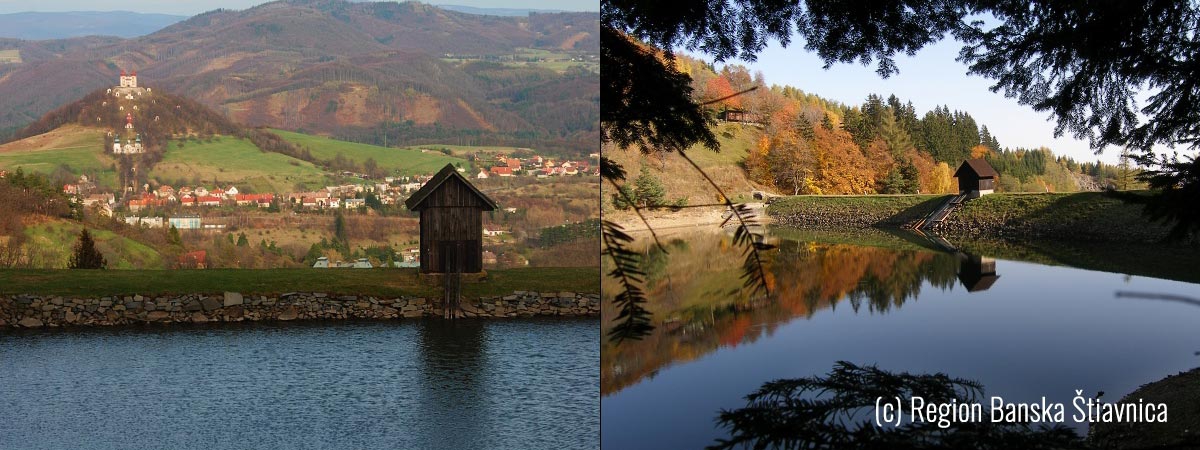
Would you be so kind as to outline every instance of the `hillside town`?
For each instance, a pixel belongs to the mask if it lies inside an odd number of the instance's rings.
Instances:
[[[112,192],[82,174],[75,183],[63,185],[62,190],[72,201],[97,210],[102,215],[153,227],[163,222],[142,220],[148,216],[220,208],[245,208],[278,211],[285,208],[295,211],[314,211],[400,205],[411,194],[432,178],[434,174],[374,177],[368,174],[341,170],[339,178],[356,181],[309,191],[252,193],[248,186],[226,185],[211,185],[173,186],[152,181],[136,187],[123,182],[125,192]],[[528,149],[518,149],[526,155],[497,153],[473,155],[474,165],[480,167],[474,178],[479,179],[517,177],[544,178],[570,176],[599,176],[599,163],[599,153],[593,153],[582,161],[539,156]],[[106,136],[112,140],[111,155],[138,155],[146,152],[141,135],[136,131],[132,112],[138,109],[137,100],[153,91],[139,84],[137,72],[121,70],[118,85],[106,90],[106,95],[118,102],[119,111],[125,111],[124,129],[107,131]],[[467,169],[460,166],[457,170],[467,176]]]

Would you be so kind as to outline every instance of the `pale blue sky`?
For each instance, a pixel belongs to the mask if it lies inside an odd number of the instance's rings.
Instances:
[[[266,2],[262,0],[114,0],[92,1],[70,0],[39,0],[35,2],[24,0],[0,0],[0,13],[10,13],[30,11],[127,11],[184,15],[193,15],[219,8],[236,9],[243,9]],[[476,7],[546,9],[576,11],[599,11],[599,0],[421,0],[425,3],[459,5]]]
[[[838,64],[827,70],[822,69],[823,63],[816,55],[803,49],[802,42],[794,42],[786,49],[774,43],[759,55],[756,63],[731,62],[747,66],[751,72],[761,71],[768,84],[790,85],[820,96],[851,105],[860,105],[871,92],[886,97],[893,94],[904,100],[911,100],[919,116],[939,105],[969,112],[980,125],[987,125],[990,132],[998,138],[1002,146],[1034,148],[1045,145],[1057,154],[1065,154],[1079,161],[1093,161],[1099,159],[1116,164],[1120,149],[1110,148],[1097,157],[1085,141],[1074,139],[1068,134],[1058,138],[1053,137],[1054,123],[1047,120],[1048,114],[1035,112],[1031,107],[1018,104],[1016,100],[990,91],[991,81],[978,76],[967,76],[965,65],[954,60],[961,45],[957,41],[947,40],[924,49],[911,57],[900,55],[896,60],[900,73],[887,79],[880,78],[875,72],[876,65]]]

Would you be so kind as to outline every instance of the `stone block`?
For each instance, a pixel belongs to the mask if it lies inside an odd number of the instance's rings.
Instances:
[[[243,305],[244,301],[242,294],[235,292],[225,292],[224,297],[223,306],[227,307],[239,305]]]
[[[27,317],[20,320],[17,324],[22,327],[29,328],[38,328],[44,326],[43,322],[36,318],[31,317]]]
[[[287,321],[294,320],[298,318],[298,313],[297,309],[293,306],[289,306],[280,312],[278,316],[277,315],[278,320]]]
[[[218,309],[222,307],[222,302],[216,298],[211,297],[207,297],[200,301],[202,307],[204,311],[212,311]]]

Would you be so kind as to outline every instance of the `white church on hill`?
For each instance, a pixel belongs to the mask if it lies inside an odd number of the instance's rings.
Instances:
[[[120,77],[119,87],[126,88],[137,88],[137,77],[136,70],[131,73],[127,75],[126,71],[122,70]]]
[[[140,135],[134,129],[132,113],[127,112],[124,130],[112,133],[113,137],[112,149],[114,154],[123,155],[140,154],[145,152]],[[118,86],[108,90],[119,98],[124,94],[126,99],[132,100],[135,93],[140,96],[144,91],[148,93],[148,89],[138,87],[136,71],[129,74],[122,69]],[[122,143],[122,133],[125,138]],[[137,109],[135,105],[133,109]]]

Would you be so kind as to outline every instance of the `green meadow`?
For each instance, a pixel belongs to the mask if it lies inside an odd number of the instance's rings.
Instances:
[[[294,190],[297,185],[303,185],[305,189],[313,189],[330,184],[330,179],[321,169],[308,162],[277,153],[263,152],[248,140],[221,135],[208,142],[190,140],[179,146],[177,141],[173,141],[166,147],[163,160],[154,166],[151,176],[169,183],[184,179],[188,184],[194,180],[204,184],[234,184],[251,187],[255,192],[286,192]]]
[[[333,159],[339,154],[361,166],[367,159],[374,159],[379,167],[389,172],[398,172],[404,175],[414,175],[435,173],[447,164],[462,164],[464,168],[470,165],[465,159],[449,156],[437,151],[421,152],[421,148],[439,148],[452,146],[422,146],[406,148],[392,148],[337,140],[323,137],[278,130],[271,130],[286,140],[309,150],[314,157],[323,160]]]
[[[420,283],[416,269],[321,269],[299,268],[292,269],[130,270],[36,270],[17,269],[0,271],[0,294],[29,294],[95,296],[137,294],[149,295],[194,293],[211,294],[232,291],[248,294],[278,294],[288,292],[314,292],[382,296],[417,295],[431,297],[441,295],[441,287]],[[515,290],[529,290],[541,292],[568,292],[599,293],[600,284],[598,268],[520,268],[522,269],[490,270],[485,281],[463,283],[462,292],[466,298],[512,294]]]
[[[88,229],[95,239],[97,247],[105,257],[110,269],[160,269],[165,267],[162,255],[154,249],[137,241],[129,239],[106,230]],[[80,224],[63,220],[54,220],[26,227],[25,233],[31,247],[39,250],[47,266],[66,268],[69,259],[82,228]]]

